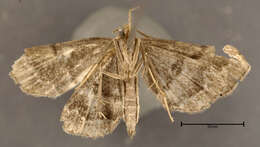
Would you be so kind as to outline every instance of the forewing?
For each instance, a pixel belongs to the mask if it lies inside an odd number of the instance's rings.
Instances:
[[[90,77],[81,87],[77,88],[72,96],[68,101],[63,110],[61,117],[61,121],[63,121],[63,130],[69,134],[80,136],[95,138],[102,137],[110,133],[115,129],[119,122],[122,117],[123,104],[122,103],[121,81],[104,75],[101,77],[98,71]],[[114,56],[107,64],[102,67],[103,71],[117,73],[117,64],[116,59]],[[99,92],[100,80],[102,80],[102,92],[100,97]]]
[[[38,46],[34,47],[25,49],[25,53],[17,60],[15,62],[10,73],[11,78],[19,85],[23,92],[37,97],[44,96],[54,98],[62,94],[76,86],[84,77],[88,73],[92,66],[96,64],[106,53],[108,49],[112,39],[106,38],[90,38],[86,39],[61,43],[55,43],[57,44]]]
[[[238,83],[238,80],[242,80],[250,70],[250,66],[242,55],[238,51],[238,50],[231,46],[225,46],[224,50],[231,58],[215,55],[215,48],[212,46],[199,45],[175,41],[164,40],[149,38],[151,39],[143,39],[141,44],[146,58],[146,66],[144,74],[144,78],[146,82],[157,95],[157,98],[163,103],[165,108],[169,107],[170,111],[189,112],[187,113],[199,112],[206,109],[220,97],[230,94],[236,87]],[[168,106],[165,105],[164,96],[165,95]],[[156,79],[158,85],[154,84]],[[150,69],[150,73],[148,69]]]

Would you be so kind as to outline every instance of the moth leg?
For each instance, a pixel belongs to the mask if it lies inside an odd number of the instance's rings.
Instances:
[[[124,77],[118,74],[113,73],[109,72],[105,72],[103,71],[102,73],[112,78],[122,80],[124,79]]]
[[[147,72],[146,69],[147,71],[146,67],[144,67],[141,74],[142,74],[142,77],[145,77],[145,73]],[[150,90],[153,86],[156,86],[155,83],[154,81],[153,83],[148,86],[148,87],[146,88]],[[156,87],[156,88],[157,88],[158,87]]]
[[[102,70],[100,65],[99,79],[100,77],[98,88],[98,92],[97,97],[100,102],[105,105],[105,104],[109,104],[109,102],[108,102],[103,99],[102,98],[102,90],[103,86],[102,88],[103,84],[103,76],[104,72]]]
[[[154,83],[156,86],[156,87],[162,95],[164,100],[164,103],[166,107],[166,109],[168,113],[168,115],[171,121],[174,122],[174,120],[170,112],[166,97],[166,95],[161,89],[158,84],[158,82],[155,78],[153,73],[150,67],[148,66],[151,65],[152,65],[148,60],[146,55],[143,49],[142,47],[141,49],[142,57],[144,64],[143,77],[145,72],[147,69],[153,81],[153,84],[151,85],[152,87]]]
[[[139,30],[137,30],[138,33],[146,38],[155,38],[151,36],[150,36]]]
[[[103,79],[103,75],[102,68],[100,65],[99,77],[99,81],[98,90],[97,97],[96,97],[98,101],[99,102],[104,105],[105,105],[105,101],[103,101],[102,96],[102,90],[103,86],[102,88],[103,84],[102,86],[103,82],[102,83]],[[106,119],[108,118],[100,111],[96,113],[98,114],[97,115],[102,118],[102,117]]]
[[[99,101],[100,99],[100,102],[104,104],[101,100],[102,96],[102,85],[103,75],[102,70],[100,65],[99,79],[98,92],[97,97],[98,95],[97,99],[98,98]]]
[[[98,63],[93,65],[90,70],[84,78],[83,81],[79,84],[80,85],[76,87],[76,89],[80,88],[84,83],[85,85],[85,83],[96,69],[98,66],[99,65],[103,62],[106,62],[109,58],[111,56],[112,50],[113,49],[109,50],[108,50],[106,55],[101,58],[98,62]],[[113,42],[111,42],[107,48],[109,48],[112,43]]]
[[[137,46],[136,44],[135,50],[133,54],[133,65],[130,66],[135,66],[131,68],[135,68],[131,71],[133,71],[131,76],[137,76],[137,75],[141,68],[144,61],[144,60],[143,56],[140,60],[139,57],[141,45],[141,40],[139,39],[137,39]],[[142,53],[143,55],[143,50]]]
[[[156,84],[153,83],[147,88],[150,89]]]
[[[76,89],[80,88],[84,83],[85,85],[85,83],[89,78],[91,74],[92,76],[92,74],[95,70],[98,64],[94,64],[96,65],[93,65],[87,75],[85,76],[83,80],[79,85],[79,86],[76,87]]]
[[[144,78],[145,71],[148,70],[148,72],[152,78],[153,82],[156,86],[160,93],[163,93],[161,94],[165,95],[159,86],[156,80],[155,79],[153,74],[149,66],[149,65],[153,65],[149,63],[151,62],[148,62],[148,60],[146,54],[148,54],[144,52],[143,48],[141,48],[142,58],[144,62],[144,69],[142,75]]]
[[[120,50],[120,48],[117,40],[115,39],[113,40],[116,54],[116,56],[118,60],[119,64],[122,68],[127,69],[128,68],[124,61],[128,61],[124,58],[125,56],[123,55],[127,53],[123,53],[124,51],[125,50]]]
[[[144,77],[146,70],[146,68],[145,65],[142,71],[142,77]]]
[[[105,105],[105,103],[102,99],[102,80],[103,74],[101,70],[101,66],[100,69],[100,75],[99,73],[100,78],[98,87],[98,91],[97,98],[98,102],[99,102],[103,105]],[[103,117],[103,118],[107,119],[107,117],[100,111],[96,113],[98,114],[97,115],[101,118]]]
[[[139,71],[140,71],[143,64],[142,60],[139,60],[134,69],[132,73],[131,77],[134,77],[138,75]]]
[[[107,118],[102,112],[98,112],[99,117],[103,117],[103,118],[107,119]]]
[[[141,50],[142,58],[144,66],[143,70],[142,71],[142,77],[146,76],[145,75],[145,72],[147,72],[147,60],[146,53],[144,53],[144,51],[141,45]],[[154,85],[154,81],[153,84],[150,85],[148,89],[149,89]]]
[[[137,64],[140,51],[140,46],[141,40],[142,39],[138,38],[136,43],[135,50],[134,50],[132,59],[133,61],[131,66],[133,67]]]
[[[168,104],[166,97],[166,95],[161,89],[158,84],[158,82],[155,78],[152,70],[149,66],[148,69],[148,71],[154,83],[161,94],[162,95],[165,106],[168,113],[168,115],[171,121],[174,122],[174,120],[170,112]]]
[[[145,65],[142,71],[142,77],[144,77],[146,70],[146,68]],[[151,83],[149,87],[148,85],[148,89],[150,89],[155,85],[154,81],[152,84]]]

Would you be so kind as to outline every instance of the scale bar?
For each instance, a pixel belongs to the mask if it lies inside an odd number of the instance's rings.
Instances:
[[[241,123],[185,123],[181,121],[181,127],[185,125],[192,125],[190,126],[195,125],[204,125],[211,126],[215,126],[224,125],[222,126],[227,125],[239,125],[245,127],[245,121],[244,121]]]

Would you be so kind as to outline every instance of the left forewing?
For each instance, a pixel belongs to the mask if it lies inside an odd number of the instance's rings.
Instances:
[[[25,53],[17,60],[15,62],[10,73],[11,78],[18,84],[19,84],[22,91],[28,94],[39,97],[40,96],[44,96],[52,98],[55,98],[76,86],[99,60],[103,58],[109,49],[112,40],[108,38],[90,38],[86,39],[53,44],[51,45],[45,45],[28,48],[25,49]]]
[[[143,39],[141,45],[144,53],[143,54],[145,61],[144,79],[152,91],[156,93],[159,100],[163,103],[165,108],[168,108],[172,111],[189,112],[187,113],[199,112],[206,109],[220,97],[230,94],[236,87],[238,83],[238,80],[242,80],[250,70],[250,66],[245,59],[243,55],[241,55],[237,49],[228,45],[224,47],[224,52],[228,54],[231,58],[227,58],[215,55],[215,50],[213,46],[197,45],[176,41],[162,40],[150,38],[148,39]]]

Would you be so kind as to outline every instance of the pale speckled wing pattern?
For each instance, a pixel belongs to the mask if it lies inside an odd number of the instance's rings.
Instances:
[[[122,91],[121,90],[122,81],[117,79],[112,78],[105,75],[101,76],[98,68],[82,86],[77,88],[72,96],[68,101],[63,110],[61,117],[61,121],[63,121],[63,127],[64,131],[70,134],[79,136],[95,138],[102,137],[110,133],[115,129],[123,115]],[[118,73],[117,60],[115,56],[112,56],[107,62],[102,65],[102,71],[109,72]],[[99,89],[100,85],[102,87],[102,91],[99,95]],[[101,79],[102,83],[99,83]]]
[[[39,97],[44,96],[52,98],[56,98],[74,87],[81,82],[84,77],[89,71],[94,64],[95,64],[105,55],[112,40],[108,38],[89,38],[75,41],[71,41],[49,45],[36,46],[31,48],[26,48],[24,53],[15,63],[12,67],[12,72],[11,70],[10,75],[25,93],[35,96]]]
[[[170,40],[164,40],[153,38],[142,39],[141,46],[145,53],[144,55],[147,59],[144,72],[144,78],[148,86],[150,86],[152,91],[157,94],[157,98],[161,101],[165,108],[168,107],[170,111],[176,111],[192,113],[202,111],[206,109],[220,97],[230,94],[236,87],[238,83],[238,80],[242,80],[250,70],[250,66],[242,55],[233,47],[228,45],[224,47],[224,52],[228,54],[231,58],[215,55],[215,49],[213,46],[199,45]],[[151,75],[148,70],[150,68],[158,84],[156,85]],[[168,106],[165,105],[163,95],[165,95]]]

